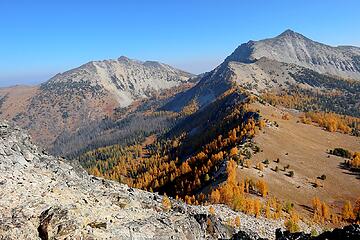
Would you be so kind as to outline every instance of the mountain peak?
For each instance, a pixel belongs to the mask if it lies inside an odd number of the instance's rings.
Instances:
[[[320,73],[334,75],[347,78],[360,79],[360,66],[356,59],[360,58],[360,51],[358,48],[349,46],[345,47],[334,47],[317,42],[310,39],[305,36],[290,29],[288,29],[276,37],[257,41],[253,41],[240,45],[225,61],[234,61],[244,63],[252,63],[263,57],[281,62],[293,64],[311,69]]]
[[[121,61],[128,62],[129,61],[133,61],[131,59],[127,57],[122,55],[123,56],[121,56],[116,60]]]
[[[121,56],[116,60],[109,60],[91,61],[77,68],[68,71],[52,78],[47,82],[41,85],[45,88],[51,85],[65,82],[71,85],[81,83],[87,86],[97,86],[97,93],[100,89],[123,108],[129,105],[136,99],[141,98],[146,98],[153,93],[174,87],[186,82],[192,75],[188,73],[172,67],[168,65],[152,61],[145,62],[129,58],[125,56]],[[88,91],[92,92],[91,87],[89,87]]]
[[[294,31],[290,29],[288,29],[286,30],[279,35],[278,34],[277,38],[286,37],[299,37],[303,38],[304,36],[301,34]]]

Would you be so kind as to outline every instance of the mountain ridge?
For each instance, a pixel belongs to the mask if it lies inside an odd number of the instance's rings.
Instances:
[[[286,31],[273,38],[269,38],[257,41],[250,41],[239,46],[235,50],[225,61],[238,61],[246,63],[251,63],[262,57],[267,57],[280,62],[291,63],[306,67],[324,74],[338,75],[342,77],[360,79],[360,66],[357,59],[360,55],[360,48],[353,46],[339,46],[335,47],[314,41],[297,32],[290,30],[286,30]]]
[[[125,107],[131,104],[134,99],[141,97],[148,97],[152,92],[173,87],[185,82],[193,75],[177,69],[165,64],[154,61],[139,61],[122,56],[117,59],[95,61],[91,61],[71,70],[56,75],[42,85],[46,85],[55,83],[76,82],[85,81],[92,85],[99,85],[102,87],[115,97],[121,107]]]
[[[320,87],[313,83],[315,78],[330,79],[327,81],[335,81],[339,82],[349,80],[359,82],[360,78],[360,48],[354,47],[334,47],[319,43],[291,30],[287,30],[275,37],[257,41],[249,41],[240,45],[218,66],[210,72],[204,74],[196,86],[189,90],[174,97],[172,101],[165,106],[165,109],[179,111],[193,100],[198,100],[199,106],[202,107],[213,101],[232,85],[236,84],[257,94],[266,91],[286,89],[293,86],[299,86],[303,88],[320,89]],[[350,69],[352,71],[343,71],[344,68]],[[315,65],[310,61],[317,61]],[[337,54],[339,54],[339,60],[337,60]],[[305,82],[303,77],[307,78]]]
[[[71,70],[57,74],[46,82],[34,87],[13,87],[0,89],[0,98],[2,103],[0,107],[0,117],[13,121],[22,127],[29,130],[39,145],[49,148],[59,135],[64,132],[74,132],[80,127],[92,122],[100,121],[104,118],[113,116],[115,109],[127,107],[135,101],[149,98],[167,90],[186,84],[193,75],[165,64],[152,61],[137,61],[123,56],[113,60],[91,61]]]

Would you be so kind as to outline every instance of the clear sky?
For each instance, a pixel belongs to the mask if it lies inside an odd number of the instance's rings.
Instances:
[[[240,44],[251,39],[256,40],[277,35],[289,28],[315,40],[332,45],[353,45],[360,46],[360,1],[356,0],[246,0],[126,0],[0,0],[0,86],[38,83],[49,79],[52,75],[78,66],[92,60],[114,59],[122,55],[141,60],[157,60],[194,73],[199,73],[210,70],[218,64]]]

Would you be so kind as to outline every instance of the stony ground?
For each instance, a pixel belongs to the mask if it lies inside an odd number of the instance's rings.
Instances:
[[[262,218],[257,218],[233,211],[222,205],[215,205],[215,215],[209,215],[209,206],[190,206],[180,202],[172,200],[172,208],[168,210],[164,209],[162,202],[162,196],[132,188],[122,184],[97,178],[90,176],[76,165],[72,166],[64,160],[50,156],[33,145],[28,135],[21,130],[0,121],[0,239],[219,239],[230,239],[237,231],[242,230],[251,235],[254,239],[259,237],[274,238],[275,229],[283,226],[283,221],[273,221]],[[234,220],[238,214],[241,220],[240,229],[227,225]]]

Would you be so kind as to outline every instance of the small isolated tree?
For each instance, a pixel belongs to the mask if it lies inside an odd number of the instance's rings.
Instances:
[[[166,194],[164,194],[162,201],[163,208],[166,210],[170,210],[171,208],[171,202],[169,198],[168,198]]]
[[[327,175],[323,174],[319,177],[319,179],[324,180],[326,180],[326,176]]]
[[[221,198],[220,191],[217,189],[216,189],[212,191],[210,197],[210,201],[213,203],[219,203],[220,201],[220,196]]]
[[[244,167],[249,168],[250,168],[252,163],[250,159],[248,159],[244,161]]]
[[[355,217],[352,206],[350,201],[346,201],[343,207],[342,214],[343,219],[349,221],[353,220]]]
[[[311,236],[314,237],[318,236],[318,233],[316,229],[312,229],[311,232]]]
[[[261,171],[264,171],[264,164],[260,162],[260,163],[257,164],[257,169]]]
[[[351,161],[351,166],[354,168],[359,169],[360,167],[360,154],[359,152],[355,152],[352,160]]]
[[[349,158],[350,159],[352,155],[351,152],[345,149],[341,148],[335,148],[334,150],[330,151],[330,155],[331,154],[345,158]]]
[[[355,203],[354,210],[355,217],[358,224],[359,223],[360,225],[360,198],[358,198]]]
[[[230,153],[230,157],[236,156],[238,154],[238,150],[237,147],[233,147],[232,149],[231,147]]]
[[[320,219],[321,215],[321,206],[322,204],[319,198],[318,197],[314,197],[312,200],[313,213],[314,213],[313,218],[316,222],[317,221]]]
[[[229,184],[235,184],[236,180],[236,170],[237,166],[235,161],[231,160],[228,162],[227,169],[227,175],[228,173],[227,182]]]
[[[236,216],[235,219],[235,225],[236,227],[240,227],[241,223],[240,216]]]
[[[215,215],[215,210],[213,206],[210,206],[209,211],[209,212],[211,215]]]
[[[90,173],[90,174],[98,177],[101,177],[102,175],[97,167],[96,166],[91,168],[87,171]]]
[[[284,204],[283,209],[284,211],[290,214],[293,210],[294,208],[294,204],[292,202],[288,201],[287,200]]]
[[[282,119],[285,120],[290,120],[290,118],[289,114],[285,113],[286,114],[282,115]]]
[[[264,128],[266,125],[265,121],[262,119],[261,119],[258,124],[259,124],[259,128],[260,130]]]
[[[268,159],[266,159],[261,163],[268,165],[270,162]]]
[[[256,184],[256,186],[262,197],[266,197],[268,194],[268,187],[265,181],[263,180],[258,180]]]
[[[256,218],[260,216],[261,212],[261,203],[259,199],[255,199],[253,204],[254,208],[254,209],[255,216]]]
[[[287,230],[291,232],[291,233],[298,232],[300,229],[299,224],[298,226],[299,217],[295,210],[292,210],[290,214],[290,216],[288,220],[284,223]]]
[[[208,174],[206,174],[204,178],[204,181],[207,182],[211,179],[210,178]]]
[[[324,221],[328,221],[326,220],[330,219],[330,211],[328,206],[324,201],[321,206],[321,210],[322,220]]]
[[[276,210],[274,215],[274,219],[278,219],[282,217],[282,205],[280,203],[276,203],[276,208],[275,208]]]
[[[265,210],[265,217],[269,219],[270,218],[271,218],[270,204],[269,201],[266,205]]]

